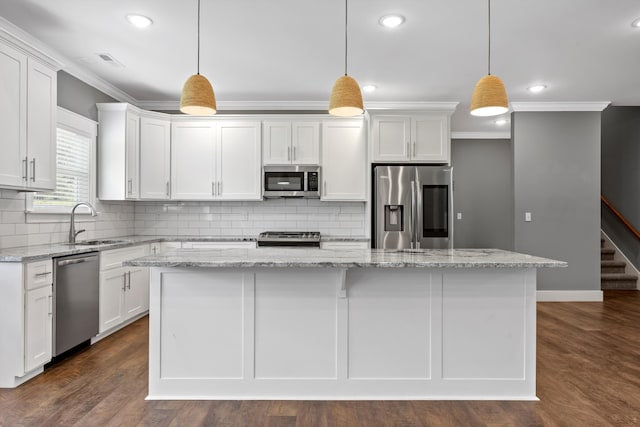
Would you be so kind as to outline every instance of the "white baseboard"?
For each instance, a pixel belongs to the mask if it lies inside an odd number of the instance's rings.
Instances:
[[[603,302],[603,294],[602,290],[580,290],[576,291],[556,290],[542,291],[538,290],[536,293],[536,298],[538,302]]]

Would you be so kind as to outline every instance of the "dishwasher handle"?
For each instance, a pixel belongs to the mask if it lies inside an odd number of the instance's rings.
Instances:
[[[88,258],[78,258],[74,259],[58,261],[57,265],[60,266],[64,266],[74,264],[84,263],[87,259]]]

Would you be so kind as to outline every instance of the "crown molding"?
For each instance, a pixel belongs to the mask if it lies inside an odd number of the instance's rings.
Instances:
[[[570,112],[603,111],[610,103],[610,101],[604,101],[600,102],[511,102],[511,107],[514,112]]]
[[[460,102],[366,102],[365,104],[367,111],[376,110],[399,110],[422,111],[432,111],[445,112],[453,114]]]
[[[511,139],[511,135],[510,131],[496,132],[492,132],[489,131],[485,132],[451,132],[451,139]]]
[[[44,62],[52,68],[58,70],[64,67],[64,63],[59,60],[59,55],[52,54],[51,49],[44,43],[23,30],[4,18],[0,16],[0,38],[11,44],[13,46],[31,56],[34,56]]]
[[[57,70],[62,70],[120,102],[127,102],[136,105],[136,100],[128,94],[107,82],[93,73],[80,66],[43,42],[15,25],[1,16],[0,19],[0,37],[29,54],[37,57],[48,64],[53,68]]]

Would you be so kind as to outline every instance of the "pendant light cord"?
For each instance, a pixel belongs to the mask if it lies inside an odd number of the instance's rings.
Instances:
[[[197,31],[198,35],[197,40],[197,73],[199,76],[200,62],[200,0],[198,0],[198,6],[197,10],[198,14],[197,23]]]
[[[348,23],[348,0],[345,0],[345,76],[347,76],[347,71],[348,51],[348,29],[347,31]]]
[[[491,67],[491,0],[488,0],[488,75],[491,75],[491,71],[490,73]]]

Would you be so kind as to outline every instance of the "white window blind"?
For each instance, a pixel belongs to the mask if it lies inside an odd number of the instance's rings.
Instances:
[[[37,209],[57,207],[62,208],[71,207],[80,201],[90,201],[91,169],[90,171],[92,141],[88,136],[58,126],[57,134],[56,177],[56,192],[35,194],[33,200],[33,207]]]

